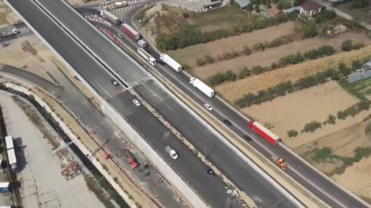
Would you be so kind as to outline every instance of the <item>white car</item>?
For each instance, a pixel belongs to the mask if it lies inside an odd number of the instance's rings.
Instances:
[[[139,102],[137,99],[134,99],[133,102],[135,105],[139,107],[140,106],[141,106],[140,100]]]
[[[112,79],[111,82],[114,86],[119,86],[119,84],[116,80]]]
[[[167,146],[166,145],[165,150],[169,155],[171,158],[175,160],[179,157],[176,151],[169,146]]]
[[[204,106],[207,110],[211,111],[213,109],[211,105],[207,104],[204,104]]]

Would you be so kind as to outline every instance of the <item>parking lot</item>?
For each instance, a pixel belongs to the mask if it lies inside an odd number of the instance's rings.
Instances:
[[[103,204],[97,199],[94,193],[90,192],[82,175],[78,175],[72,179],[68,180],[62,175],[61,161],[59,157],[52,153],[52,147],[49,142],[36,127],[32,124],[30,120],[17,105],[13,101],[11,97],[4,93],[0,92],[0,99],[7,128],[8,134],[12,135],[14,139],[20,139],[25,148],[23,150],[17,150],[18,170],[17,178],[21,183],[20,193],[22,198],[23,207],[28,208],[48,208],[52,207],[61,208],[70,208],[74,207],[85,208],[104,208]]]

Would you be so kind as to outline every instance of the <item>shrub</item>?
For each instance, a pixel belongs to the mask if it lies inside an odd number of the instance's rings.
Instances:
[[[316,121],[311,121],[313,122],[307,123],[304,127],[303,132],[308,132],[312,133],[316,131],[319,128],[321,128],[322,124]]]
[[[298,134],[299,133],[295,130],[291,130],[287,131],[287,133],[289,138],[294,137],[296,137]]]
[[[253,45],[253,50],[256,51],[263,51],[265,49],[266,45],[267,44],[263,43],[259,42],[261,43],[257,43]]]
[[[289,55],[285,57],[284,57],[279,60],[277,65],[281,67],[283,67],[291,64],[294,65],[292,64],[297,64],[303,62],[304,60],[303,56],[299,53],[295,54],[297,55]]]
[[[332,115],[329,115],[327,121],[326,119],[326,123],[333,125],[336,124],[336,117]]]
[[[225,82],[235,81],[237,78],[236,74],[229,70],[225,73],[218,73],[208,78],[208,82],[209,82],[211,86],[215,86],[221,84]]]
[[[339,72],[345,76],[350,75],[348,74],[352,73],[351,69],[348,67],[342,62],[340,62],[339,65]]]
[[[365,45],[363,42],[360,42],[358,43],[353,44],[353,48],[351,49],[355,50],[358,50],[366,46]]]
[[[309,22],[305,28],[304,29],[303,34],[303,38],[310,38],[315,37],[318,33],[317,31],[317,27],[315,23],[311,21],[309,21]]]
[[[251,71],[246,67],[244,67],[240,69],[240,72],[238,77],[240,78],[238,79],[243,79],[249,77],[251,75]]]
[[[245,55],[249,55],[253,52],[252,51],[249,46],[245,45],[243,51],[243,52]]]
[[[188,18],[189,16],[189,14],[185,12],[182,13],[183,18]]]
[[[260,66],[256,66],[252,67],[252,70],[251,70],[253,74],[257,75],[262,73],[266,70],[262,67]]]
[[[353,45],[352,40],[348,40],[350,39],[343,41],[341,45],[342,52],[343,51],[351,51],[353,49]]]

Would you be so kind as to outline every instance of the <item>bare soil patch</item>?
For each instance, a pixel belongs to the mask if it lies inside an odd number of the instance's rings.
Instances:
[[[371,43],[371,39],[362,33],[355,33],[349,32],[347,33],[341,34],[333,38],[323,38],[319,37],[297,41],[275,48],[265,50],[261,52],[257,52],[252,54],[248,56],[241,56],[234,59],[229,60],[225,61],[194,68],[192,71],[196,76],[202,79],[206,79],[211,76],[217,73],[221,72],[225,72],[231,70],[237,73],[239,72],[240,68],[245,67],[251,68],[259,65],[263,67],[269,67],[272,63],[277,62],[282,58],[286,56],[298,53],[298,52],[303,53],[313,49],[316,49],[326,44],[334,47],[338,53],[341,52],[341,43],[346,40],[350,39],[356,42],[363,42],[367,45]],[[281,37],[279,36],[273,36],[277,33],[272,31],[270,35],[273,37]],[[223,50],[223,45],[220,45],[220,50]],[[193,55],[194,54],[199,54],[194,51]],[[225,45],[224,48],[228,48]]]
[[[6,26],[9,25],[13,25],[13,24],[21,22],[20,18],[14,13],[12,12],[10,8],[7,7],[5,3],[1,2],[0,3],[0,27]]]
[[[334,180],[342,185],[346,188],[362,198],[371,198],[371,179],[370,175],[371,169],[371,159],[369,158],[364,158],[359,162],[350,167],[348,167],[344,173],[340,175],[334,175],[333,178]]]
[[[41,64],[45,63],[49,58],[55,55],[44,45],[40,39],[33,35],[26,38],[21,38],[11,42],[11,44],[6,48],[0,51],[0,63],[7,65],[13,66],[28,71],[37,75],[53,83],[55,83],[41,66]],[[23,47],[25,50],[24,52]]]
[[[168,51],[167,53],[182,64],[186,64],[190,66],[195,66],[196,61],[198,58],[202,58],[206,55],[210,55],[212,57],[216,57],[226,52],[241,51],[245,45],[249,46],[250,48],[255,44],[261,42],[267,41],[271,41],[278,37],[290,35],[295,33],[295,22],[289,22],[276,26],[270,27],[265,29],[254,31],[253,32],[214,41],[209,43],[196,45],[192,46],[182,49],[174,51]]]
[[[333,133],[320,138],[296,148],[295,151],[302,155],[306,155],[310,151],[315,148],[321,149],[326,148],[330,148],[333,155],[351,158],[355,156],[354,150],[357,148],[364,148],[371,147],[371,136],[365,133],[365,130],[370,121],[365,122],[359,122]],[[365,158],[350,166],[347,167],[343,174],[336,174],[332,176],[334,180],[346,188],[359,196],[370,198],[371,196],[371,179],[369,176],[371,169],[371,158]],[[323,172],[328,173],[332,173],[337,168],[341,166],[342,162],[338,160],[330,160],[327,162],[315,163],[314,161],[310,161],[314,166]],[[310,156],[306,158],[310,160]]]
[[[324,122],[330,114],[337,116],[336,115],[339,110],[343,110],[357,103],[358,99],[350,95],[339,86],[337,82],[331,81],[325,84],[300,91],[281,97],[275,99],[271,102],[264,103],[260,105],[255,105],[241,110],[251,116],[261,123],[273,126],[272,131],[282,138],[283,142],[293,149],[305,144],[316,140],[316,139],[348,127],[363,120],[366,116],[370,114],[370,111],[363,111],[354,117],[348,117],[344,120],[336,120],[336,125],[322,125],[322,128],[318,129],[313,133],[300,133],[306,124],[312,121]],[[287,134],[287,130],[295,130],[299,132],[298,136],[290,139]]]
[[[253,76],[234,82],[227,83],[220,85],[215,88],[224,98],[231,102],[233,102],[245,94],[258,92],[260,90],[264,90],[268,88],[276,85],[283,82],[290,81],[294,82],[301,78],[309,76],[317,73],[322,72],[330,68],[333,69],[337,69],[340,62],[342,62],[349,66],[351,65],[353,60],[361,60],[366,58],[370,58],[371,50],[371,46],[369,46],[359,50],[345,53],[341,53],[328,57],[311,61],[304,62],[304,63],[291,66],[264,73],[259,75]]]

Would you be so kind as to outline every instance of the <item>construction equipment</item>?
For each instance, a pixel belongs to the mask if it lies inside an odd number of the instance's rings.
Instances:
[[[285,170],[287,166],[286,162],[285,161],[282,157],[274,156],[273,156],[269,159],[273,162],[276,163],[277,167],[278,166],[283,170]]]
[[[126,149],[122,149],[121,152],[122,152],[124,156],[126,156],[131,167],[133,169],[137,168],[139,165],[138,161],[137,160],[132,154],[130,151],[130,147],[131,147],[129,143],[126,143],[125,148]]]

